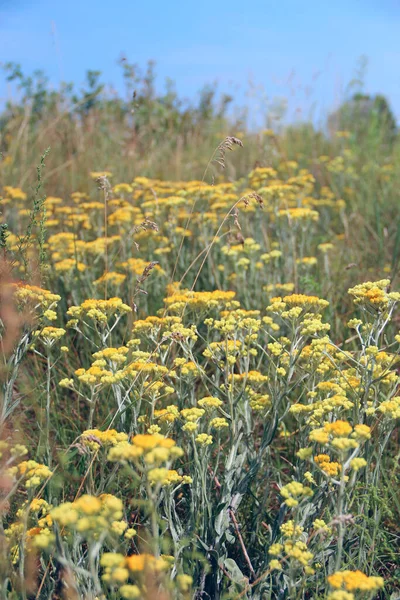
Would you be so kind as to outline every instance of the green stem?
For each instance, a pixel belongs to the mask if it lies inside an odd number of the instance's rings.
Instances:
[[[51,468],[52,458],[50,443],[50,419],[51,397],[51,366],[50,352],[48,352],[47,357],[46,387],[46,435],[46,440],[45,438],[46,447],[47,463],[49,468]]]
[[[342,465],[341,474],[340,485],[339,490],[337,508],[337,517],[339,521],[339,532],[337,546],[337,553],[335,565],[335,569],[337,572],[340,568],[342,557],[343,548],[343,544],[345,529],[343,521],[343,511],[344,489],[345,484],[344,477],[344,468]]]

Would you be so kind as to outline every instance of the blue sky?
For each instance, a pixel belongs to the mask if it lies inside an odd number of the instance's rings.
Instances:
[[[122,89],[122,77],[116,60],[123,53],[130,61],[144,65],[148,59],[155,59],[160,88],[167,75],[174,79],[179,93],[191,99],[205,83],[219,81],[219,89],[236,93],[241,102],[248,102],[255,114],[266,102],[278,97],[288,97],[290,118],[306,117],[314,105],[314,118],[337,105],[343,96],[346,85],[353,76],[360,56],[365,54],[368,58],[365,91],[387,95],[398,119],[400,115],[400,1],[396,0],[216,0],[193,1],[163,0],[66,0],[0,0],[0,61],[18,61],[28,73],[39,68],[45,69],[55,87],[62,80],[82,83],[87,68],[102,70],[105,82]],[[10,90],[0,81],[0,98],[4,99]]]

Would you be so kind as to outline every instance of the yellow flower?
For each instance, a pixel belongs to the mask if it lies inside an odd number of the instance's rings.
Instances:
[[[228,421],[224,418],[222,418],[216,417],[210,421],[210,426],[218,430],[221,429],[229,427]]]
[[[43,313],[43,317],[47,318],[49,320],[53,321],[57,319],[57,314],[54,310],[48,309]]]
[[[92,515],[90,514],[95,514],[100,511],[101,507],[101,502],[99,498],[92,496],[84,495],[74,502],[76,509],[81,511],[85,514]]]
[[[154,424],[148,428],[147,433],[151,435],[160,433],[161,429],[158,425]]]
[[[127,528],[127,523],[124,521],[113,521],[111,524],[111,528],[117,535],[121,535],[124,534],[124,533]]]
[[[279,543],[275,543],[270,546],[268,551],[270,555],[275,556],[276,556],[280,555],[283,549],[283,545]]]
[[[343,590],[338,590],[328,594],[327,599],[328,600],[355,600],[355,597],[353,593],[347,592]]]
[[[96,286],[98,286],[104,283],[108,283],[117,287],[121,285],[126,279],[126,275],[120,273],[114,272],[106,272],[99,278],[92,283]]]
[[[307,482],[310,483],[316,483],[313,477],[311,472],[308,471],[304,473],[304,477]]]
[[[299,525],[295,525],[295,524],[293,520],[288,520],[287,522],[281,525],[280,529],[285,538],[299,538],[305,529],[303,527]]]
[[[141,598],[142,595],[140,590],[138,586],[133,584],[126,584],[121,586],[120,585],[119,591],[122,596],[125,600],[135,600]]]
[[[110,429],[103,432],[103,431],[97,429],[93,429],[84,431],[81,436],[81,440],[84,445],[92,449],[97,449],[102,446],[114,446],[121,442],[127,441],[128,435],[120,431],[120,433],[113,429]]]
[[[116,194],[129,194],[133,192],[133,189],[131,185],[126,183],[118,183],[120,184],[116,184],[113,188],[113,192]]]
[[[163,563],[162,559],[156,559],[154,556],[144,553],[143,554],[133,555],[126,557],[126,564],[128,569],[133,572],[140,572],[146,570],[150,570],[163,568]]]
[[[187,592],[190,590],[193,583],[193,578],[190,576],[185,574],[181,574],[177,576],[177,581],[179,589],[183,592]]]
[[[128,528],[125,533],[124,536],[125,538],[129,540],[133,538],[133,537],[137,535],[137,531],[133,528]]]
[[[74,384],[74,383],[73,379],[64,378],[58,382],[60,387],[69,388],[73,388]]]
[[[51,517],[61,526],[77,531],[87,539],[95,539],[100,535],[104,533],[117,533],[122,534],[126,527],[122,525],[123,505],[121,499],[109,494],[103,494],[99,496],[92,496],[85,494],[73,502],[68,502],[60,505],[52,509],[50,513]]]
[[[154,448],[159,445],[159,437],[163,437],[162,436],[151,434],[138,434],[132,438],[132,443],[136,446],[145,450],[149,450]]]
[[[170,451],[168,448],[160,447],[156,447],[145,455],[144,459],[146,463],[151,465],[156,464],[161,464],[169,460],[170,456]]]
[[[65,273],[70,271],[77,270],[78,272],[82,272],[86,270],[86,265],[83,263],[76,260],[72,258],[66,258],[62,260],[54,263],[54,269],[59,273]]]
[[[181,414],[182,416],[186,421],[195,422],[199,419],[205,414],[205,410],[201,408],[194,407],[192,408],[188,408],[181,410]]]
[[[363,458],[353,458],[350,463],[350,467],[355,471],[357,471],[366,466],[367,465],[367,461]]]
[[[217,290],[210,292],[201,292],[187,291],[177,292],[164,299],[164,301],[168,309],[172,312],[180,312],[187,306],[194,310],[207,310],[221,306],[232,300],[235,296],[235,292],[228,292]]]
[[[133,445],[126,441],[122,441],[113,445],[108,452],[107,459],[112,462],[119,462],[134,461],[140,457],[143,453],[143,448]]]
[[[203,446],[211,445],[213,443],[213,439],[212,436],[205,433],[203,433],[196,436],[196,442]]]
[[[312,448],[300,448],[296,453],[297,456],[302,460],[306,460],[309,458],[311,458],[312,454],[313,453]]]
[[[352,432],[352,427],[348,422],[339,420],[332,423],[328,423],[324,426],[324,430],[328,433],[331,433],[334,437],[338,437],[347,436]]]
[[[13,285],[14,294],[15,298],[19,304],[25,307],[30,304],[35,306],[39,304],[44,308],[54,307],[61,298],[61,296],[54,294],[47,290],[35,286],[31,286],[27,284],[21,284],[17,285]]]
[[[334,248],[334,245],[331,243],[322,243],[318,245],[318,249],[324,254],[325,254],[331,250],[335,249]]]
[[[370,577],[358,570],[356,571],[344,570],[346,571],[340,571],[328,576],[328,581],[331,586],[336,589],[343,588],[348,591],[369,591],[367,592],[375,591],[382,588],[384,584],[384,581],[382,577],[370,576]]]
[[[315,519],[314,523],[313,524],[313,528],[317,531],[322,531],[327,533],[331,533],[331,528],[326,524],[324,520],[320,519]]]
[[[360,439],[367,440],[371,438],[371,429],[369,426],[362,424],[357,424],[356,426],[355,424],[353,435],[356,439]]]
[[[397,301],[397,297],[390,294],[387,291],[390,285],[390,280],[385,279],[374,282],[366,282],[349,289],[348,292],[354,299],[355,304],[362,305],[360,306],[373,308],[379,311],[386,309],[390,303],[393,303]]]
[[[333,477],[337,476],[341,469],[340,463],[331,460],[329,456],[325,454],[321,454],[314,457],[314,462],[319,466],[321,470],[329,476]]]
[[[28,452],[28,450],[26,446],[19,444],[15,444],[10,450],[10,452],[11,456],[16,457],[14,458],[25,456]]]
[[[33,460],[28,460],[20,463],[17,468],[19,472],[20,476],[24,478],[25,483],[25,487],[28,489],[35,487],[39,485],[48,479],[52,476],[52,471],[45,465],[38,463]]]
[[[51,343],[56,340],[58,340],[65,335],[66,331],[65,329],[48,326],[35,333],[40,338],[46,343]]]
[[[198,405],[203,408],[217,408],[223,404],[223,403],[219,398],[209,396],[211,397],[205,397],[201,399],[198,401]]]
[[[164,486],[168,485],[175,484],[182,482],[183,477],[178,474],[176,470],[170,470],[166,468],[155,468],[148,471],[148,476],[149,482],[153,485],[159,483]]]
[[[68,310],[66,314],[74,319],[86,316],[93,320],[105,324],[111,316],[118,316],[132,311],[131,307],[123,303],[121,299],[117,297],[114,297],[107,300],[102,300],[90,299],[86,300],[79,306],[71,306]]]
[[[107,552],[102,555],[100,562],[101,566],[111,568],[123,566],[125,562],[125,559],[123,555],[116,553]]]
[[[160,422],[165,423],[172,423],[179,418],[179,408],[173,405],[169,405],[164,409],[155,410],[154,415]]]
[[[188,421],[190,422],[186,422],[182,427],[182,430],[186,431],[190,433],[194,433],[198,428],[198,424],[194,422]]]
[[[111,582],[112,581],[116,583],[122,583],[126,581],[129,577],[129,573],[128,569],[120,567],[113,570],[111,578]]]
[[[382,413],[385,417],[389,418],[394,419],[400,418],[400,396],[396,396],[389,400],[384,401],[378,406],[377,410]]]
[[[312,489],[306,486],[299,482],[292,481],[281,488],[280,493],[285,500],[286,505],[292,507],[299,505],[299,501],[305,497],[309,497],[313,495]]]
[[[55,541],[55,537],[54,533],[47,528],[43,528],[36,532],[33,538],[33,544],[37,549],[42,550],[48,549]],[[29,536],[29,531],[28,534]]]

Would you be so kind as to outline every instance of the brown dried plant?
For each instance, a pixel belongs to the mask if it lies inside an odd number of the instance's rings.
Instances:
[[[213,158],[213,162],[217,163],[223,170],[226,166],[225,160],[226,152],[228,151],[232,151],[235,145],[240,146],[238,147],[243,147],[243,144],[241,140],[233,136],[227,136],[221,144],[217,148],[214,154]]]

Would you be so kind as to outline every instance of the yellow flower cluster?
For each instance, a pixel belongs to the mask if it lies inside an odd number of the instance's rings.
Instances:
[[[269,305],[268,310],[279,314],[284,318],[299,317],[304,311],[309,312],[318,312],[329,306],[329,302],[323,299],[317,298],[319,297],[300,294],[292,294],[287,296],[272,298]],[[299,310],[292,310],[294,309],[301,309]]]
[[[122,371],[114,373],[95,364],[90,367],[91,368],[85,369],[81,368],[76,370],[75,373],[76,377],[83,383],[93,386],[100,384],[111,384],[120,381],[124,376],[124,372]]]
[[[392,305],[400,300],[400,294],[397,292],[389,292],[390,281],[389,279],[385,279],[374,282],[368,282],[356,285],[355,287],[349,289],[348,292],[354,299],[355,304],[367,309],[372,309],[380,311],[385,310],[391,305]]]
[[[179,475],[177,471],[161,467],[156,468],[148,470],[148,479],[151,485],[155,485],[159,484],[163,486],[175,485],[183,482],[188,484],[192,482],[192,478],[188,476],[183,476]]]
[[[296,481],[292,481],[281,488],[280,493],[285,500],[285,504],[289,507],[294,507],[298,505],[300,501],[305,498],[313,496],[313,492],[310,487],[305,486],[301,483]]]
[[[389,400],[384,401],[378,406],[377,410],[381,413],[387,418],[394,419],[400,418],[400,396],[396,396]]]
[[[22,188],[9,186],[4,186],[4,189],[3,187],[5,197],[14,200],[20,200],[25,201],[27,198],[27,194],[20,189]]]
[[[148,553],[134,554],[129,556],[125,556],[119,553],[106,552],[102,555],[100,563],[103,570],[102,579],[105,584],[113,588],[118,585],[118,590],[124,600],[134,600],[142,598],[146,592],[146,577],[154,579],[157,575],[169,570],[173,566],[174,558],[170,556],[164,555],[157,557]],[[188,592],[193,581],[192,577],[184,574],[178,574],[177,579],[179,589],[184,592]]]
[[[136,334],[155,335],[159,332],[170,328],[171,325],[182,322],[180,318],[176,316],[167,316],[163,317],[153,316],[149,316],[144,319],[136,320],[133,325],[133,332]]]
[[[68,502],[61,504],[50,511],[51,518],[62,527],[75,531],[87,539],[97,539],[104,534],[121,536],[128,528],[128,524],[122,519],[123,515],[123,505],[120,499],[110,494],[103,494],[99,496],[84,495],[72,502]]]
[[[187,290],[183,290],[180,292],[174,293],[163,300],[168,310],[174,313],[178,313],[183,311],[187,307],[195,311],[208,311],[225,305],[235,298],[235,292],[216,290],[212,292],[196,292]]]
[[[277,590],[285,597],[324,595],[330,600],[354,600],[374,593],[382,587],[381,577],[369,577],[358,571],[337,571],[325,582],[333,554],[338,564],[354,564],[357,550],[350,542],[358,533],[360,508],[371,488],[370,513],[379,500],[380,472],[388,453],[379,449],[389,442],[400,409],[398,359],[400,334],[390,339],[396,324],[392,311],[400,294],[390,291],[389,279],[357,284],[348,291],[357,311],[347,324],[354,330],[342,336],[342,316],[348,313],[348,296],[338,312],[342,294],[335,273],[345,273],[339,263],[348,249],[346,203],[339,196],[354,198],[354,188],[317,184],[304,159],[277,161],[270,152],[274,167],[255,168],[248,177],[235,182],[172,182],[138,177],[134,181],[110,186],[111,172],[91,173],[102,191],[97,199],[90,192],[74,192],[68,199],[49,196],[46,200],[46,227],[51,233],[45,244],[48,257],[46,280],[62,291],[68,327],[75,329],[47,372],[44,389],[46,411],[31,437],[41,430],[36,456],[48,453],[55,475],[46,465],[28,459],[20,462],[28,450],[23,446],[0,441],[0,458],[5,467],[4,499],[5,535],[13,562],[8,586],[13,595],[27,552],[36,551],[39,565],[62,563],[60,548],[76,568],[77,582],[98,595],[138,600],[158,593],[185,598],[202,591],[192,590],[193,578],[181,572],[189,560],[196,587],[208,588],[208,548],[215,547],[213,536],[218,535],[222,573],[212,582],[212,594],[263,594],[264,581],[258,575],[267,572],[272,595]],[[43,379],[43,355],[37,350],[40,345],[61,346],[55,343],[66,336],[65,320],[56,328],[60,295],[25,283],[11,286],[20,310],[28,309],[36,316],[26,320],[28,348],[37,354],[28,367]],[[341,157],[320,156],[315,172],[325,169],[329,185],[335,175],[352,180],[355,165],[348,148],[341,148]],[[6,187],[2,207],[14,211],[21,232],[32,215],[22,189]],[[69,480],[61,491],[61,469],[55,467],[60,443],[66,440],[68,460],[78,460],[75,472],[83,475],[74,491]],[[17,350],[5,370],[5,412],[23,393],[24,385],[16,385]],[[11,234],[6,240],[6,251],[24,276],[19,236]],[[237,564],[232,534],[239,533],[235,512],[245,540],[255,538]],[[326,294],[332,305],[332,339],[327,336],[330,327],[321,316],[330,303],[316,294]],[[131,542],[136,532],[129,524],[138,521],[141,544]],[[264,540],[274,540],[267,551],[272,558],[266,570]],[[249,537],[247,515],[252,510],[256,527]],[[273,147],[275,133],[266,133],[261,143]],[[57,421],[68,425],[54,436],[50,427]],[[43,593],[49,592],[53,574],[45,575]],[[122,499],[111,494],[118,490],[129,500],[126,513]],[[370,550],[370,536],[363,536],[363,555]],[[381,182],[391,169],[364,165],[379,170]],[[59,392],[51,384],[62,369]],[[263,521],[261,508],[277,514]],[[253,215],[263,207],[267,219]],[[175,557],[160,555],[167,547]],[[152,286],[145,281],[153,271]]]
[[[318,221],[319,217],[319,213],[316,211],[309,208],[291,208],[289,209],[282,209],[278,211],[278,217],[286,217],[290,222],[294,222],[299,221],[299,222],[306,221]]]
[[[270,546],[268,551],[271,556],[281,556],[281,560],[290,561],[292,568],[297,567],[304,568],[305,574],[314,574],[314,569],[310,566],[310,562],[314,559],[314,554],[308,548],[306,543],[300,539],[304,531],[303,527],[296,525],[293,520],[289,520],[281,526],[280,530],[284,538],[283,543],[275,543]],[[270,570],[282,570],[282,566],[281,561],[274,559],[269,562]]]
[[[93,282],[94,286],[99,286],[103,284],[110,284],[116,287],[118,287],[123,284],[127,277],[126,275],[116,272],[107,272]]]
[[[40,307],[43,309],[47,309],[50,307],[54,307],[61,298],[62,297],[49,291],[36,286],[32,286],[27,284],[19,284],[17,285],[13,284],[14,296],[18,304],[22,307],[30,306],[33,308]]]
[[[93,429],[89,430],[85,430],[81,436],[81,441],[83,445],[93,450],[97,450],[101,447],[115,446],[115,445],[128,440],[128,435],[122,432],[118,432],[113,429],[102,431],[98,429]]]
[[[309,436],[310,441],[316,442],[324,445],[329,444],[334,448],[340,451],[346,451],[358,447],[361,442],[367,440],[371,437],[371,431],[369,426],[362,424],[358,424],[353,427],[346,421],[338,420],[331,423],[326,423],[323,427],[312,430]]]
[[[54,342],[59,340],[65,335],[66,331],[65,329],[50,326],[46,326],[41,329],[33,334],[41,340],[42,340],[45,345],[52,345]]]
[[[157,420],[162,423],[174,423],[179,417],[179,408],[174,405],[170,405],[165,408],[156,410],[154,411],[154,415]]]
[[[314,457],[314,461],[323,472],[327,475],[333,477],[337,476],[341,469],[341,464],[337,462],[331,460],[330,456],[325,454],[320,454]]]
[[[342,588],[350,592],[356,591],[369,592],[377,591],[383,587],[384,582],[382,577],[372,576],[368,576],[358,570],[356,571],[345,570],[336,572],[328,577],[328,581],[331,587],[338,589]]]
[[[36,487],[48,480],[53,474],[51,470],[45,465],[32,460],[28,460],[19,463],[18,466],[11,467],[8,472],[11,476],[18,477],[22,477],[24,485],[28,489]]]
[[[254,348],[250,348],[243,342],[239,340],[232,340],[226,339],[225,341],[215,342],[211,342],[208,347],[203,352],[203,356],[217,361],[220,365],[224,365],[224,360],[226,360],[228,364],[232,365],[236,363],[238,357],[256,356],[258,351]]]
[[[23,503],[16,513],[17,521],[10,524],[4,532],[6,538],[10,546],[10,552],[13,563],[17,563],[20,556],[20,543],[24,544],[28,552],[35,550],[46,550],[55,542],[55,536],[51,529],[53,524],[53,520],[49,514],[52,508],[45,500],[34,498],[31,502],[27,501]]]
[[[76,323],[78,319],[86,317],[103,324],[107,322],[110,317],[116,315],[120,315],[131,312],[133,311],[128,305],[124,304],[120,298],[116,297],[106,300],[102,300],[90,299],[86,300],[79,306],[73,306],[68,309],[67,314],[73,319],[68,323],[71,325]]]
[[[173,460],[182,456],[183,452],[181,448],[177,447],[175,441],[170,438],[164,437],[157,432],[156,433],[138,434],[132,438],[132,444],[125,440],[113,444],[108,453],[108,460],[121,463],[134,462],[138,471],[146,473],[149,482],[153,485],[160,484],[163,486],[180,483],[192,483],[191,477],[183,475],[179,475],[177,471],[161,466],[164,463],[168,463]]]
[[[223,405],[223,403],[219,398],[212,396],[209,396],[202,398],[198,401],[198,405],[203,409],[211,409],[211,410],[219,407]]]

